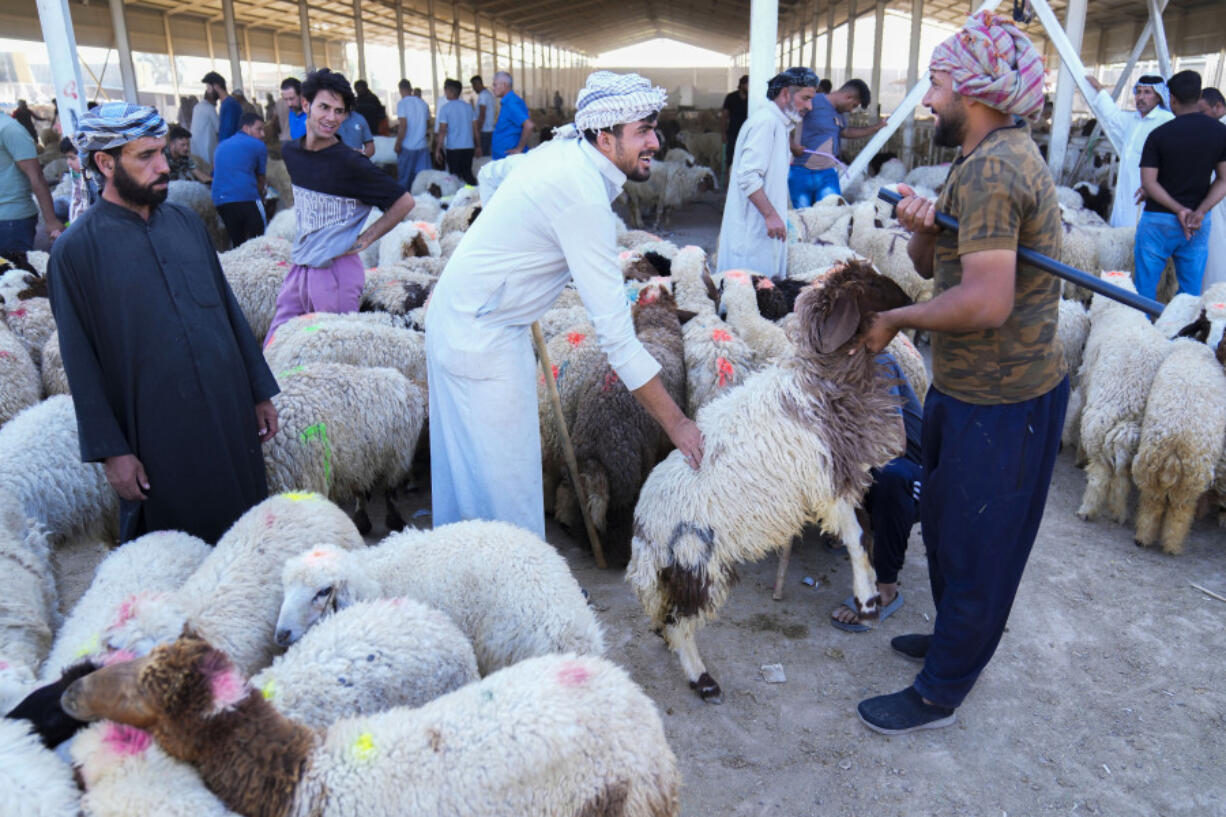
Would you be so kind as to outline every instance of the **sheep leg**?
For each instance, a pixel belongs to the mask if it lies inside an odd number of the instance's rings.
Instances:
[[[1165,504],[1164,499],[1151,491],[1141,491],[1136,522],[1135,544],[1142,547],[1149,547],[1154,545],[1158,542]]]
[[[691,688],[695,690],[703,701],[714,704],[721,704],[723,700],[722,690],[719,685],[708,672],[698,650],[695,637],[698,622],[696,617],[683,617],[675,623],[666,625],[663,634],[667,644],[678,655],[683,669]]]
[[[1108,507],[1111,518],[1119,524],[1124,525],[1128,522],[1128,502],[1131,492],[1131,481],[1130,468],[1125,467],[1113,473],[1109,484]]]
[[[853,593],[858,615],[862,618],[876,618],[880,608],[881,599],[876,587],[876,575],[862,542],[863,530],[857,518],[854,507],[849,501],[839,501],[827,523],[829,532],[838,536],[846,548],[851,562],[853,573]]]
[[[406,527],[406,523],[395,503],[397,497],[399,492],[394,488],[387,488],[385,492],[386,513],[385,518],[385,522],[387,530],[397,532],[403,531]]]
[[[1169,555],[1180,555],[1183,551],[1183,543],[1186,538],[1195,515],[1196,505],[1194,500],[1190,502],[1172,503],[1168,507],[1162,534],[1162,550]]]
[[[1087,465],[1086,469],[1087,481],[1081,504],[1077,512],[1078,517],[1086,521],[1090,521],[1096,518],[1105,503],[1108,485],[1111,477],[1109,467],[1099,458],[1092,458]]]
[[[364,536],[370,533],[372,529],[372,524],[367,511],[367,504],[369,500],[369,496],[365,494],[359,494],[355,499],[355,509],[353,519],[354,523],[360,534]]]

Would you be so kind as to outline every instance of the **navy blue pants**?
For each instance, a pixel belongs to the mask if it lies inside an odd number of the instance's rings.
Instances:
[[[873,482],[866,494],[864,506],[870,517],[873,537],[873,564],[878,583],[889,584],[897,582],[899,572],[904,564],[907,545],[911,529],[920,516],[915,483],[922,480],[921,465],[900,456],[880,469],[872,469]]]
[[[924,481],[919,513],[927,552],[932,593],[937,613],[933,636],[923,669],[913,684],[922,696],[940,706],[958,707],[992,657],[1002,634],[1044,511],[1069,395],[1068,378],[1041,397],[1015,404],[984,406],[969,404],[930,388],[925,404],[923,434]]]

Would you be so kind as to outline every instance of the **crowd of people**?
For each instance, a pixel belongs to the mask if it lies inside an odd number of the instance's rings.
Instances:
[[[879,355],[900,329],[922,330],[932,337],[933,386],[925,402],[898,386],[907,449],[876,472],[865,504],[877,539],[875,560],[884,616],[903,604],[897,583],[911,526],[921,520],[936,616],[933,632],[896,637],[893,649],[924,664],[914,683],[899,692],[862,701],[858,715],[872,729],[890,734],[947,725],[988,663],[1003,632],[1045,506],[1070,388],[1056,334],[1060,282],[1017,257],[1020,246],[1058,257],[1063,233],[1055,185],[1025,122],[1043,109],[1043,61],[1028,38],[1008,19],[981,12],[933,52],[925,104],[935,116],[935,143],[959,150],[938,200],[926,200],[903,185],[897,213],[916,272],[936,281],[933,299],[875,315],[854,353]],[[165,202],[171,179],[205,180],[235,246],[264,231],[266,116],[242,106],[213,71],[188,129],[169,126],[153,108],[110,102],[88,112],[68,145],[85,175],[65,233],[21,120],[0,116],[0,255],[29,251],[39,209],[53,242],[48,275],[64,365],[75,400],[83,460],[101,463],[120,499],[124,541],[151,530],[178,528],[211,541],[267,493],[259,448],[277,433],[276,383],[227,285],[207,232],[191,210]],[[500,519],[544,535],[536,382],[530,327],[573,279],[613,370],[694,470],[703,467],[704,435],[661,385],[660,366],[637,338],[618,261],[612,204],[626,182],[649,179],[666,92],[639,75],[597,71],[578,94],[573,125],[557,130],[554,146],[521,158],[460,242],[433,290],[426,322],[433,522]],[[282,82],[277,124],[283,158],[295,191],[296,240],[271,329],[307,312],[357,311],[365,273],[359,254],[408,216],[413,178],[435,160],[472,183],[472,161],[488,152],[495,160],[526,153],[535,124],[507,72],[470,80],[476,108],[461,100],[462,83],[448,79],[430,150],[428,107],[406,78],[400,82],[395,125],[396,177],[369,162],[374,134],[393,131],[384,107],[368,88],[326,68]],[[884,125],[849,129],[845,114],[872,103],[868,86],[856,78],[835,89],[807,68],[794,66],[770,79],[764,103],[749,115],[747,77],[724,103],[730,181],[719,238],[718,270],[749,269],[778,279],[787,275],[787,211],[838,192],[839,139],[867,135]],[[1112,220],[1137,219],[1137,288],[1150,294],[1166,257],[1174,257],[1182,289],[1199,292],[1215,207],[1226,192],[1226,110],[1221,95],[1187,70],[1168,79],[1144,77],[1134,90],[1138,109],[1105,121],[1127,146]],[[843,631],[868,629],[851,598],[830,617]],[[959,219],[956,233],[935,226],[937,211]],[[883,375],[902,381],[897,364],[884,356]]]

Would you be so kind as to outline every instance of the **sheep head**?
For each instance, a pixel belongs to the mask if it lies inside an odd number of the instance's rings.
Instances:
[[[96,671],[100,665],[92,660],[86,660],[66,668],[59,679],[32,691],[4,717],[29,721],[47,748],[54,748],[64,741],[72,737],[84,723],[65,712],[60,703],[61,696],[67,688],[80,679]]]
[[[911,300],[894,281],[877,273],[868,261],[856,260],[834,267],[797,298],[795,308],[798,318],[795,327],[797,347],[818,355],[829,355],[846,349],[860,340],[876,313],[910,304]]]
[[[360,568],[343,549],[323,545],[304,552],[288,560],[282,572],[283,600],[276,625],[275,640],[279,645],[286,646],[295,642],[312,626],[325,616],[344,608],[363,598],[378,596],[377,589],[368,587],[369,579],[359,574]]]

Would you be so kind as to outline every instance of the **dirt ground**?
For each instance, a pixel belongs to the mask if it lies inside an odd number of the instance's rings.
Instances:
[[[851,570],[845,555],[828,552],[814,535],[794,550],[782,602],[771,601],[776,558],[746,566],[720,618],[698,633],[701,653],[726,694],[723,706],[704,704],[688,688],[677,660],[653,633],[620,571],[597,571],[588,551],[551,521],[547,537],[566,557],[604,623],[611,659],[626,667],[658,705],[683,774],[683,815],[1068,815],[1225,815],[1226,805],[1226,605],[1188,586],[1192,581],[1226,596],[1226,532],[1209,519],[1198,521],[1180,558],[1135,547],[1130,529],[1107,522],[1085,523],[1074,515],[1085,481],[1066,451],[1058,460],[1044,520],[1000,648],[950,728],[890,739],[869,731],[856,719],[855,704],[864,697],[896,691],[910,682],[918,667],[890,651],[888,641],[897,634],[931,631],[933,611],[918,526],[912,537],[902,578],[903,608],[869,634],[848,634],[831,628],[828,613],[849,593]],[[719,207],[715,195],[677,215],[672,241],[713,246]],[[83,545],[59,553],[61,590],[66,606],[83,591],[102,550]],[[760,669],[766,664],[782,664],[787,682],[766,683]],[[429,509],[428,491],[421,490],[401,510]],[[429,526],[428,511],[411,519],[416,526]],[[816,589],[801,583],[804,576],[818,580]]]

